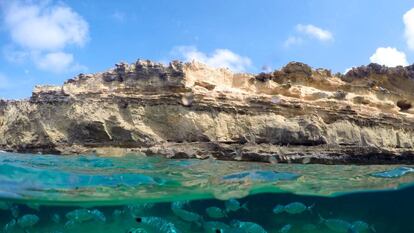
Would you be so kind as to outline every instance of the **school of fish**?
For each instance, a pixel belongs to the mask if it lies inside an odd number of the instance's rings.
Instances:
[[[59,231],[43,232],[46,233],[53,233],[76,232],[76,228],[86,223],[95,224],[101,224],[126,221],[133,222],[134,226],[127,229],[123,229],[122,232],[133,233],[181,233],[192,232],[196,228],[196,232],[215,233],[277,233],[304,232],[318,232],[317,230],[323,228],[329,232],[344,233],[376,233],[375,227],[361,220],[356,219],[352,220],[339,218],[326,218],[320,215],[316,215],[320,221],[313,223],[307,223],[302,225],[287,222],[275,231],[267,229],[257,223],[243,219],[235,219],[231,217],[241,212],[244,216],[249,214],[249,203],[246,202],[242,203],[236,199],[230,199],[224,202],[222,206],[216,205],[205,208],[204,213],[197,213],[192,206],[192,203],[188,201],[179,201],[170,203],[170,210],[173,217],[162,217],[148,214],[151,210],[156,209],[156,204],[150,203],[127,205],[120,209],[114,209],[110,215],[106,211],[95,208],[77,208],[64,213],[50,213],[49,219],[42,219],[34,213],[43,207],[37,204],[33,204],[24,208],[22,206],[5,202],[0,202],[0,211],[9,211],[10,218],[3,227],[2,232],[7,233],[20,232],[29,233],[35,230],[37,225],[45,224],[49,221],[55,224],[61,224],[63,228]],[[293,202],[284,204],[277,204],[268,210],[275,218],[283,218],[284,215],[288,216],[305,215],[314,215],[315,204],[307,205],[301,202]],[[23,209],[30,209],[29,213],[24,213]],[[186,223],[190,228],[182,229]]]

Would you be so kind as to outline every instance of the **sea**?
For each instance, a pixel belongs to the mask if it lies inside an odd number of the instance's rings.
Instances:
[[[76,155],[71,156],[9,153],[0,152],[0,232],[11,233],[100,233],[104,232],[123,233],[311,233],[414,233],[414,168],[407,165],[341,165],[257,163],[253,162],[221,161],[212,159],[200,160],[172,160],[159,156],[129,155],[122,157],[101,157],[93,155]]]

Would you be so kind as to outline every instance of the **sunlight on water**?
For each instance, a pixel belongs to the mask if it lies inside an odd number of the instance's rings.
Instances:
[[[412,168],[401,166],[380,166],[273,164],[232,162],[209,160],[170,160],[159,157],[149,157],[134,155],[121,158],[84,156],[29,155],[2,153],[0,160],[0,226],[4,232],[163,232],[246,232],[250,233],[271,232],[291,233],[308,232],[342,232],[346,233],[379,232],[414,232],[414,226],[409,219],[414,208],[414,203],[411,198],[414,193]]]

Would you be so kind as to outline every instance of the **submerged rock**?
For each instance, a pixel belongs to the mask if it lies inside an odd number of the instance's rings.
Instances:
[[[0,150],[24,152],[35,152],[61,154],[85,154],[92,153],[118,156],[133,153],[142,153],[148,155],[160,154],[170,158],[214,158],[226,160],[294,163],[346,163],[367,164],[390,163],[414,163],[414,92],[414,66],[390,68],[374,64],[355,68],[344,75],[332,75],[329,70],[312,68],[306,64],[295,62],[290,63],[280,70],[256,75],[252,74],[234,73],[227,69],[216,69],[197,62],[185,63],[174,61],[167,65],[144,60],[139,60],[134,64],[119,63],[114,69],[94,74],[81,74],[59,86],[36,86],[30,100],[8,101],[0,100]],[[100,161],[88,161],[92,167],[109,167],[113,165]]]
[[[261,181],[270,182],[274,182],[284,180],[296,180],[300,175],[294,173],[284,172],[271,171],[270,169],[269,171],[263,170],[257,170],[253,171],[250,171],[235,173],[223,176],[222,179],[224,181],[233,181],[248,180]]]
[[[409,173],[414,173],[414,168],[408,167],[399,167],[394,169],[382,172],[379,172],[371,174],[372,176],[382,178],[398,178],[405,175]]]

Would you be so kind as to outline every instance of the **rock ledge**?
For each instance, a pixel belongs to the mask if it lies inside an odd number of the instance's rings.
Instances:
[[[338,74],[334,75],[327,69],[313,69],[304,63],[292,62],[281,69],[270,73],[250,74],[234,73],[227,69],[214,69],[198,62],[185,63],[174,61],[167,65],[139,59],[135,64],[117,64],[115,68],[102,73],[90,74],[81,74],[59,86],[36,86],[30,99],[19,101],[0,101],[0,149],[19,152],[66,154],[93,153],[108,155],[122,155],[130,153],[140,153],[148,155],[160,154],[173,158],[205,158],[212,157],[225,160],[342,164],[414,163],[414,66],[390,68],[375,64],[354,68],[344,75]]]

